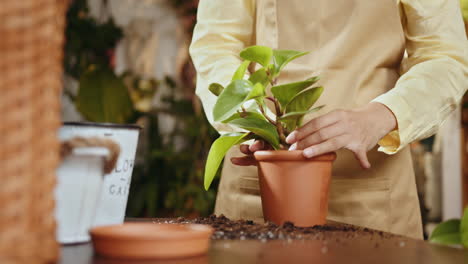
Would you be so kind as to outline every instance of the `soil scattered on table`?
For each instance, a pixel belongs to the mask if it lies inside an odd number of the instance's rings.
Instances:
[[[202,218],[189,219],[181,217],[173,219],[166,219],[158,222],[164,223],[199,224],[211,225],[215,230],[211,239],[218,240],[250,240],[254,239],[264,241],[273,240],[307,239],[322,240],[326,241],[331,239],[339,244],[340,239],[347,239],[365,236],[369,236],[371,240],[376,240],[399,237],[398,236],[366,228],[362,228],[343,224],[337,224],[307,227],[296,227],[292,222],[287,222],[280,226],[270,222],[266,222],[263,224],[256,223],[251,220],[231,220],[223,215],[217,216],[213,215]]]

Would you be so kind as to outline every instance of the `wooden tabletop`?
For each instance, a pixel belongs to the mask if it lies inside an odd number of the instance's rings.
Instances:
[[[187,263],[202,264],[209,263],[213,264],[220,263],[226,264],[237,263],[247,264],[252,263],[263,263],[267,264],[284,263],[315,263],[326,264],[345,263],[376,264],[415,263],[428,264],[437,263],[450,264],[468,264],[468,250],[454,248],[436,245],[423,241],[400,237],[381,239],[367,236],[357,237],[349,237],[343,236],[335,239],[319,240],[273,240],[269,241],[249,240],[213,240],[208,255],[178,260],[160,261],[131,261],[107,259],[94,255],[91,243],[62,247],[61,264],[121,264],[125,263],[140,264],[183,264]]]

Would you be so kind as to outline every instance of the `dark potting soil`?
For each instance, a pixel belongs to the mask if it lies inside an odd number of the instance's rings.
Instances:
[[[309,227],[296,227],[292,222],[287,222],[280,226],[270,222],[265,222],[264,224],[256,223],[250,220],[231,220],[223,215],[218,216],[212,215],[208,217],[202,217],[191,219],[181,217],[172,219],[166,219],[161,223],[203,224],[212,226],[215,230],[211,239],[218,240],[228,240],[241,239],[239,240],[255,239],[264,241],[269,240],[282,240],[303,239],[326,240],[334,239],[338,243],[341,238],[355,238],[365,236],[370,236],[371,240],[374,236],[377,240],[391,238],[402,237],[370,229],[341,224],[324,225]]]

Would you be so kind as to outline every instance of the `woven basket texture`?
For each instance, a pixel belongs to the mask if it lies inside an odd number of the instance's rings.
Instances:
[[[58,257],[58,246],[55,239],[54,200],[55,173],[59,160],[59,143],[57,137],[57,131],[60,125],[60,108],[59,101],[62,83],[62,58],[66,4],[67,0],[1,0],[0,7],[0,169],[0,258],[4,259],[3,263],[9,263],[11,259],[21,260],[25,263],[53,263]]]

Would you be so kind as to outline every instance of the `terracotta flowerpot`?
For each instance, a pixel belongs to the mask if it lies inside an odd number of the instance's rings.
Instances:
[[[322,225],[326,223],[326,219],[328,208],[328,197],[331,175],[332,163],[336,158],[336,153],[331,153],[308,159],[303,156],[302,151],[291,151],[282,150],[278,151],[261,151],[255,152],[255,157],[258,162],[260,189],[264,217],[266,221],[271,221],[280,225],[287,221],[291,221],[298,226],[307,226]]]

